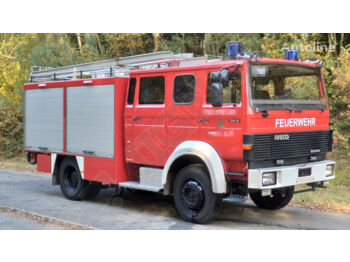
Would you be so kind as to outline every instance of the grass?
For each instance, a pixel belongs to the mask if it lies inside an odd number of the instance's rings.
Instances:
[[[329,159],[336,161],[336,179],[332,180],[325,190],[318,188],[315,192],[311,192],[296,194],[293,198],[291,205],[320,210],[343,213],[350,213],[350,158],[346,152],[341,152],[334,152],[328,155]],[[30,165],[26,160],[24,155],[18,157],[7,159],[3,157],[0,157],[0,168],[27,171],[32,172],[36,172],[36,165]],[[299,186],[295,189],[300,189],[305,188],[305,186]]]
[[[314,192],[310,192],[297,194],[293,197],[292,205],[300,206],[312,209],[316,209],[342,213],[350,213],[350,160],[347,154],[343,152],[334,152],[328,155],[328,159],[336,161],[336,178],[330,182],[326,189],[318,189]],[[305,186],[298,186],[296,190],[305,188]]]
[[[36,165],[32,165],[28,163],[24,155],[13,158],[5,158],[1,156],[0,157],[0,168],[16,170],[24,171],[35,172],[36,170]]]
[[[320,188],[316,189],[316,191],[312,192],[308,192],[304,193],[296,194],[293,199],[295,203],[316,203],[314,204],[325,202],[346,203],[350,205],[350,188],[349,186],[337,185],[330,184],[329,186],[328,184],[326,189]],[[301,186],[296,188],[296,190],[303,188],[307,188],[302,186]]]

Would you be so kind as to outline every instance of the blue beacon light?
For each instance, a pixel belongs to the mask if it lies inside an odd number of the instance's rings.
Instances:
[[[290,49],[292,50],[286,50],[285,55],[285,59],[288,60],[296,61],[300,60],[298,58],[298,50]]]
[[[240,42],[230,42],[227,44],[228,58],[229,59],[236,59],[237,57],[237,55],[241,54],[242,50],[242,43]]]

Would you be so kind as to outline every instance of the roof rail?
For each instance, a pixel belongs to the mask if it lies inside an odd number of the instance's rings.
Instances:
[[[74,65],[65,66],[57,68],[51,68],[44,70],[36,71],[31,73],[30,78],[30,82],[38,82],[81,79],[88,78],[98,78],[120,76],[127,76],[131,70],[140,69],[147,69],[164,67],[175,66],[183,66],[203,63],[207,62],[207,57],[196,57],[194,58],[192,53],[180,54],[175,55],[170,51],[161,51],[159,52],[149,53],[138,55],[123,57],[118,58]]]

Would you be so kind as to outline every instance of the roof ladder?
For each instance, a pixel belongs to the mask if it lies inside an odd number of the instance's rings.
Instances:
[[[38,82],[81,79],[92,78],[99,78],[119,76],[127,76],[131,70],[140,69],[148,69],[173,66],[181,66],[205,63],[208,59],[205,57],[193,57],[193,53],[175,55],[170,51],[162,51],[158,52],[137,55],[86,63],[74,65],[65,66],[57,68],[47,68],[37,67],[32,67],[32,69],[39,69],[39,71],[35,71],[31,73],[30,80],[32,82]]]

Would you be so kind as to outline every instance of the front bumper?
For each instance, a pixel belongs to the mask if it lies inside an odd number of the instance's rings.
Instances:
[[[288,166],[274,167],[254,169],[248,169],[248,189],[271,189],[280,188],[297,185],[331,180],[335,178],[335,166],[332,176],[326,176],[326,165],[335,165],[335,161],[325,160],[326,161],[314,162],[308,163]],[[266,172],[276,172],[276,184],[273,185],[263,186],[262,181],[262,175]],[[311,175],[299,177],[299,169],[304,169],[307,168],[311,168]]]

